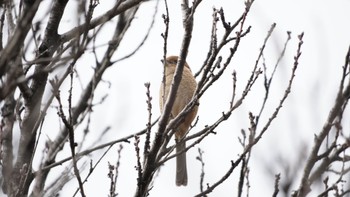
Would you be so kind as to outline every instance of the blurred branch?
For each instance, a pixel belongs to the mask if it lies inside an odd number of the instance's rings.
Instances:
[[[24,99],[25,112],[21,124],[21,130],[20,143],[14,168],[12,180],[12,189],[11,193],[16,192],[16,195],[26,195],[33,178],[33,175],[31,171],[32,160],[35,153],[34,150],[37,131],[38,130],[34,129],[40,113],[40,108],[42,97],[46,85],[48,73],[43,73],[33,78],[30,89],[34,93],[28,97],[23,97]],[[38,57],[51,57],[53,53],[52,49],[57,45],[57,31],[58,25],[62,17],[67,1],[59,1],[55,0],[52,6],[48,23],[43,41],[39,49]],[[36,0],[37,1],[26,1],[22,19],[16,28],[21,28],[20,30],[16,30],[13,39],[24,42],[25,35],[31,26],[31,21],[33,18],[40,1]],[[35,72],[40,72],[41,68],[46,66],[48,62],[36,65]],[[0,66],[8,60],[0,57]],[[27,8],[27,2],[34,3],[32,8]],[[19,33],[24,38],[16,37]],[[11,44],[8,44],[8,49],[11,49]],[[21,46],[23,45],[17,43],[17,47]],[[14,49],[20,51],[19,47]],[[1,57],[5,57],[3,53]],[[13,53],[15,56],[17,53]]]
[[[1,108],[1,112],[0,135],[0,143],[1,147],[0,148],[2,164],[2,173],[3,179],[2,188],[5,193],[6,193],[11,190],[11,177],[13,165],[13,146],[12,142],[13,138],[13,128],[15,120],[14,107],[15,109],[16,102],[15,102],[13,93],[7,97],[4,104]]]
[[[103,58],[100,62],[96,62],[95,74],[94,74],[89,83],[81,95],[80,99],[76,106],[72,108],[72,115],[70,121],[74,126],[78,121],[79,123],[78,119],[84,111],[86,111],[90,106],[89,104],[92,100],[94,93],[94,91],[101,80],[104,73],[111,65],[111,58],[118,48],[120,43],[129,27],[139,7],[134,7],[134,8],[125,13],[125,17],[120,17],[120,20],[125,20],[125,21],[117,23],[115,27],[115,31]],[[51,165],[55,159],[58,153],[63,147],[69,134],[68,129],[64,128],[49,147],[48,152],[44,160],[43,165],[39,168],[43,169],[47,169],[42,173],[38,174],[42,177],[37,180],[45,181],[50,168],[46,167]]]
[[[62,106],[60,95],[60,94],[59,90],[56,94],[56,98],[59,104],[59,109],[58,114],[67,129],[68,129],[69,133],[69,139],[71,154],[72,156],[74,173],[77,179],[81,193],[82,197],[85,197],[85,194],[83,184],[80,175],[79,170],[77,166],[77,161],[75,151],[75,147],[76,145],[74,137],[74,130],[73,125],[69,122],[68,121],[63,111]]]
[[[90,166],[89,171],[85,178],[83,182],[83,184],[87,182],[89,178],[93,173],[97,167],[101,162],[102,160],[111,149],[112,147],[112,145],[110,145],[103,153],[99,158],[95,164],[93,166],[92,161],[91,159],[90,162]],[[120,152],[122,148],[122,145],[120,145],[120,147],[118,151],[119,155],[118,157],[120,157]],[[78,188],[75,192],[73,196],[76,196],[80,188]],[[117,176],[116,178],[115,176],[115,184],[116,182]],[[80,157],[79,158],[80,160]]]
[[[229,170],[219,179],[221,180],[219,180],[202,192],[194,196],[196,197],[200,197],[207,194],[212,192],[215,188],[221,184],[229,177],[230,177],[231,174],[235,168],[236,167],[234,162],[232,160],[231,162],[231,166]]]
[[[125,142],[129,143],[129,140],[135,136],[137,135],[138,136],[145,134],[147,132],[147,128],[144,129],[131,135],[112,141],[104,144],[99,145],[87,150],[81,152],[76,154],[76,157],[80,158],[80,157],[88,155],[91,153],[96,151],[107,147],[111,147],[116,144],[118,143]],[[71,160],[72,159],[71,155],[70,157],[68,157],[59,161],[46,166],[41,169],[44,172],[52,168],[57,166],[61,166],[64,163]],[[152,127],[157,123],[158,119],[152,123]]]
[[[203,186],[205,173],[204,169],[205,163],[203,157],[203,153],[204,153],[199,147],[198,149],[198,153],[199,155],[195,158],[201,163],[201,167],[200,182],[200,192],[203,192]],[[206,195],[202,196],[205,197],[206,197]]]
[[[113,7],[104,14],[94,19],[92,19],[90,23],[88,29],[92,29],[110,20],[116,16],[127,11],[128,10],[132,8],[137,7],[144,1],[147,1],[145,0],[128,0],[122,1],[124,0],[121,0],[117,1],[114,7]],[[76,27],[69,31],[61,35],[62,41],[64,43],[68,41],[77,37],[83,33],[86,27],[86,24],[80,24],[82,25]]]
[[[0,61],[0,78],[5,74],[7,69],[15,62],[11,62],[18,57],[20,52],[21,52],[20,48],[23,44],[29,30],[30,30],[31,26],[31,22],[33,19],[41,2],[41,0],[32,0],[28,1],[25,1],[24,5],[25,5],[22,13],[17,21],[17,24],[8,42],[1,52]],[[8,9],[9,16],[8,20],[10,21],[10,29],[13,28],[12,16],[10,14]],[[7,96],[5,95],[0,95],[3,96]],[[0,97],[0,101],[2,97]]]
[[[323,143],[325,139],[329,134],[337,118],[344,113],[343,107],[348,101],[350,97],[350,79],[347,85],[345,84],[345,80],[348,75],[349,64],[350,60],[350,46],[346,55],[345,61],[345,65],[343,67],[343,73],[342,78],[340,82],[338,91],[336,99],[334,105],[330,111],[327,119],[322,129],[318,135],[315,135],[314,143],[310,153],[308,157],[307,162],[305,166],[298,190],[295,191],[292,196],[295,197],[303,197],[307,195],[311,190],[311,186],[313,182],[311,179],[311,173],[315,166],[318,159],[318,154]]]
[[[263,111],[265,107],[266,101],[268,100],[269,92],[272,80],[276,71],[277,67],[278,67],[281,60],[284,56],[287,46],[291,38],[291,32],[287,32],[287,39],[285,43],[282,51],[278,58],[278,59],[273,69],[272,73],[268,79],[267,74],[267,68],[265,62],[263,63],[264,69],[264,82],[265,92],[265,96],[263,100],[263,104],[257,117],[256,116],[257,120],[256,122],[258,123]],[[274,22],[273,27],[274,29],[276,25],[276,24]],[[261,55],[263,55],[263,51],[261,49]],[[263,49],[265,46],[264,44]],[[272,32],[273,31],[269,32],[272,33]]]
[[[149,36],[151,31],[153,28],[155,22],[158,9],[159,1],[161,0],[157,0],[157,3],[154,9],[154,13],[153,14],[151,23],[144,37],[138,46],[131,52],[123,57],[116,60],[111,63],[113,64],[119,62],[128,58],[132,56],[141,49],[141,48],[145,43]]]
[[[118,157],[115,166],[108,163],[109,169],[108,177],[110,178],[111,183],[110,188],[110,192],[109,197],[115,197],[119,194],[116,193],[116,189],[117,181],[119,173],[119,169],[121,160],[121,152],[124,146],[120,145],[118,151]],[[115,174],[112,172],[115,171]]]
[[[273,197],[277,197],[279,192],[279,184],[281,177],[281,175],[280,174],[276,174],[275,177],[275,179],[274,192],[272,196]]]

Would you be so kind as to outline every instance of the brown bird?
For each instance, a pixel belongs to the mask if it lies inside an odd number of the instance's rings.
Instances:
[[[185,107],[191,100],[194,94],[197,84],[188,64],[185,62],[181,81],[179,85],[174,103],[171,112],[170,119],[175,118]],[[169,93],[171,86],[178,59],[178,56],[170,56],[166,58],[165,67],[165,89],[162,82],[160,90],[160,109],[162,113],[164,105]],[[176,153],[183,151],[186,147],[185,141],[179,142],[186,134],[192,122],[196,116],[198,108],[197,104],[185,117],[183,122],[175,129],[175,139],[177,144],[176,147]],[[182,186],[180,185],[186,186],[188,180],[187,176],[186,157],[186,151],[177,156],[176,161],[176,186]]]

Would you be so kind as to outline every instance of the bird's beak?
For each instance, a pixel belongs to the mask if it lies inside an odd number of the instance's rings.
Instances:
[[[164,60],[162,60],[164,59],[160,60],[164,65]]]

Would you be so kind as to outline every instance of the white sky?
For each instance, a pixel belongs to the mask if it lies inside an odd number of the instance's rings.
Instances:
[[[228,108],[232,89],[231,72],[236,69],[238,80],[238,91],[244,87],[270,25],[275,22],[277,26],[267,46],[265,57],[270,72],[274,65],[286,39],[286,31],[292,31],[292,39],[274,79],[266,112],[261,121],[263,125],[277,104],[284,92],[296,51],[298,33],[305,32],[300,62],[292,92],[276,120],[253,151],[250,167],[250,196],[270,196],[273,191],[275,174],[282,172],[282,180],[284,175],[276,159],[280,157],[295,162],[297,152],[303,149],[303,143],[307,143],[308,151],[313,141],[313,135],[319,131],[333,102],[340,78],[345,55],[350,42],[349,13],[350,0],[255,0],[246,22],[246,27],[252,26],[251,32],[242,40],[238,51],[226,73],[218,83],[211,88],[201,100],[198,114],[200,118],[196,131],[213,122],[221,116],[221,112]],[[151,82],[151,88],[154,120],[159,116],[158,93],[162,72],[161,60],[163,53],[163,42],[160,34],[165,30],[161,15],[165,13],[164,3],[160,2],[155,25],[143,48],[131,58],[115,65],[102,78],[111,82],[112,86],[109,90],[107,84],[101,83],[96,94],[96,103],[103,95],[110,93],[104,104],[95,108],[92,117],[91,132],[87,143],[91,142],[108,126],[112,126],[112,132],[104,138],[102,143],[122,137],[143,129],[147,122],[147,110],[144,83]],[[175,187],[175,161],[169,162],[161,169],[149,196],[192,196],[199,193],[200,164],[195,158],[198,154],[197,150],[198,146],[204,151],[205,167],[205,183],[213,184],[229,169],[231,160],[235,160],[242,149],[238,142],[241,129],[247,129],[249,125],[248,112],[252,111],[256,116],[262,100],[263,92],[262,80],[260,80],[239,110],[235,111],[229,120],[216,129],[217,135],[212,135],[187,153],[189,182],[187,187]],[[228,21],[235,22],[244,10],[243,1],[221,0],[223,1],[203,0],[195,14],[193,36],[187,61],[195,73],[202,64],[207,53],[212,19],[212,8],[223,7]],[[125,39],[122,43],[115,57],[117,59],[133,50],[145,34],[152,17],[155,1],[142,5]],[[136,157],[132,140],[130,144],[124,144],[117,190],[120,196],[131,196],[135,193],[137,172],[134,167]],[[116,163],[118,144],[108,154],[85,185],[87,196],[108,196],[109,186],[107,162]],[[182,37],[181,11],[179,1],[169,0],[170,30],[168,42],[168,54],[179,54]],[[239,170],[232,176],[208,196],[236,196]],[[86,61],[77,66],[84,84],[89,80],[94,64],[91,53],[85,53]],[[69,2],[70,10],[66,11],[64,19],[68,26],[61,26],[59,33],[63,33],[74,25],[71,19],[75,2]],[[100,1],[95,16],[111,7],[112,1]],[[111,22],[111,29],[106,28],[100,43],[105,44],[111,36],[113,26]],[[70,196],[77,183],[75,178],[65,189],[64,196]],[[53,140],[55,133],[47,129],[44,134]],[[58,174],[65,167],[57,167],[50,175]],[[58,121],[54,112],[46,121]],[[273,175],[266,172],[266,166],[272,167]],[[219,24],[219,38],[223,29]],[[70,154],[66,153],[58,156],[63,158]],[[94,163],[98,158],[93,158]]]

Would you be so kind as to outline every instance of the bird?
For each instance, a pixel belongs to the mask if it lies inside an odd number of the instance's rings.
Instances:
[[[186,186],[188,181],[187,172],[186,156],[186,152],[180,153],[186,149],[186,142],[180,139],[184,138],[197,114],[198,108],[198,102],[184,118],[183,122],[175,129],[176,153],[177,154],[176,159],[176,186]],[[174,103],[172,107],[170,116],[170,120],[177,117],[177,116],[193,98],[197,85],[196,81],[187,62],[185,62],[184,66],[181,80],[179,85]],[[163,108],[166,101],[171,88],[173,78],[178,60],[178,56],[168,56],[163,64],[165,65],[165,72],[164,70],[165,77],[165,81],[161,84],[159,101],[161,113],[163,110]]]

